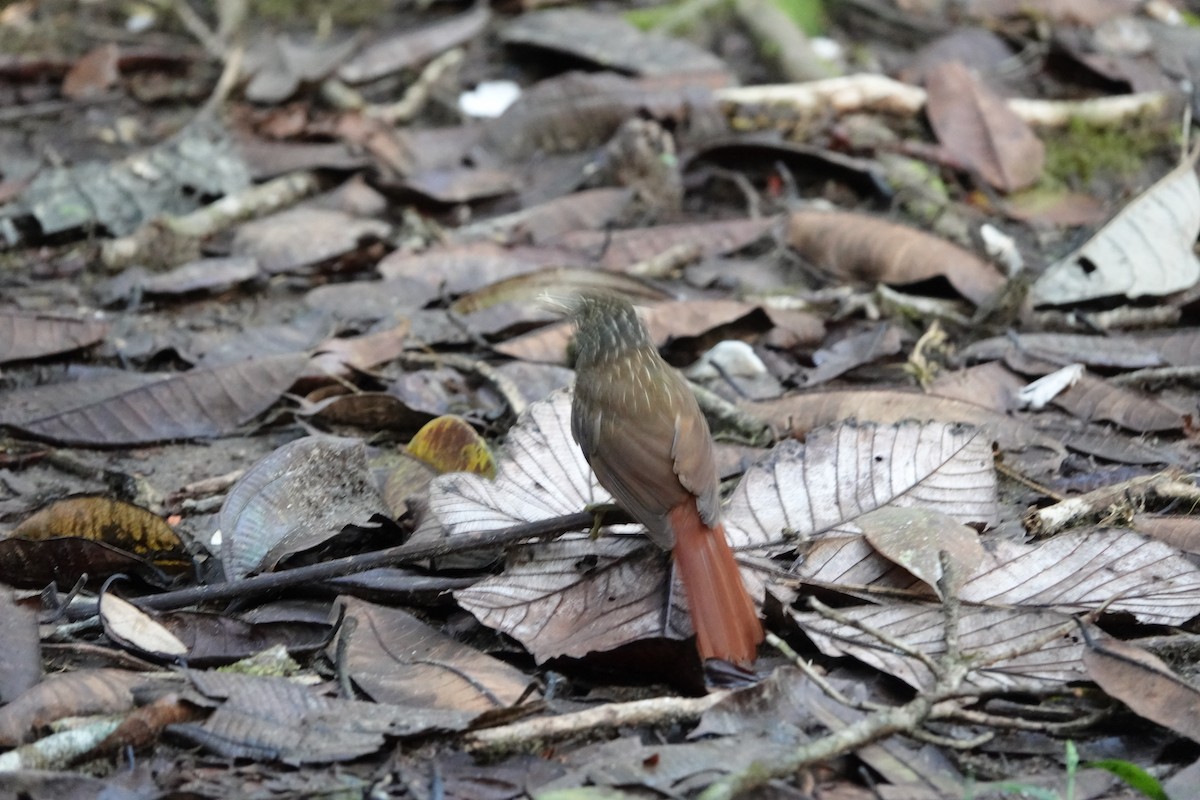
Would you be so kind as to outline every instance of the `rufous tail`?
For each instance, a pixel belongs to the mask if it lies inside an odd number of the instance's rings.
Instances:
[[[763,630],[754,606],[746,590],[722,525],[709,529],[700,518],[695,501],[690,499],[669,511],[669,521],[675,536],[674,557],[687,598],[692,620],[697,636],[697,648],[702,660],[717,658],[748,668],[755,660],[757,646],[763,639]]]

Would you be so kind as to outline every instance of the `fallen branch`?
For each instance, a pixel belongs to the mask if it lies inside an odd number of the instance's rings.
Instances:
[[[515,544],[530,539],[552,538],[570,531],[585,531],[591,528],[596,517],[595,512],[581,512],[504,528],[452,536],[430,542],[398,546],[283,571],[253,576],[245,579],[146,596],[132,601],[142,609],[169,610],[206,602],[248,598],[396,564],[433,558],[471,550]],[[603,525],[619,524],[632,521],[627,514],[615,509],[603,514]]]
[[[866,73],[801,83],[720,88],[713,93],[719,101],[747,105],[781,105],[790,107],[802,119],[825,113],[845,114],[866,111],[914,116],[923,110],[927,97],[925,90],[881,75]],[[1030,125],[1046,128],[1062,128],[1077,119],[1093,125],[1118,125],[1137,117],[1163,114],[1167,106],[1167,95],[1163,92],[1146,92],[1074,101],[1053,101],[1015,98],[1007,101],[1009,108]]]
[[[619,727],[672,724],[694,720],[729,695],[726,689],[698,698],[666,697],[620,703],[611,703],[577,712],[529,720],[473,732],[466,737],[467,749],[492,755],[520,751],[532,744],[602,730],[613,730]]]

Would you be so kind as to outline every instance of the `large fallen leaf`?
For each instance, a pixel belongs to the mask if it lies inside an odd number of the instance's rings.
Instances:
[[[351,678],[375,701],[422,709],[477,713],[509,707],[522,697],[529,683],[529,677],[519,669],[457,641],[405,611],[372,604],[342,596],[346,616],[358,621],[345,652],[345,667]]]
[[[1045,148],[1029,126],[1006,103],[957,60],[936,65],[926,75],[927,102],[926,113],[942,146],[965,165],[976,170],[987,183],[1007,193],[1031,186],[1040,177],[1045,159]]]
[[[1022,642],[1031,646],[1074,614],[1103,607],[1112,612],[1128,612],[1144,624],[1177,625],[1191,618],[1200,603],[1200,571],[1175,549],[1125,529],[1100,529],[1067,533],[1033,544],[997,540],[978,571],[962,587],[964,646],[986,660],[989,652],[998,652]],[[842,585],[853,595],[853,586],[910,590],[918,584],[911,576],[900,575],[860,537],[832,537],[818,542],[794,572],[800,578],[820,585]],[[1080,679],[1083,675],[1079,637],[1067,632],[1029,653],[991,665],[969,677],[973,685],[1007,689]],[[854,656],[915,686],[928,686],[932,677],[918,659],[895,652],[856,629],[814,614],[794,614],[797,621],[827,654]],[[915,602],[841,609],[844,614],[901,639],[930,656],[942,652],[942,609]]]
[[[1068,304],[1106,297],[1121,296],[1131,299],[1147,296],[1161,296],[1189,288],[1200,280],[1200,260],[1192,250],[1200,231],[1200,184],[1195,169],[1198,149],[1180,165],[1131,202],[1079,249],[1048,268],[1033,286],[1031,296],[1037,302],[1047,304]]]
[[[365,447],[361,440],[319,435],[290,442],[253,465],[227,495],[218,518],[222,536],[222,562],[229,580],[271,568],[287,555],[311,548],[337,535],[348,524],[365,524],[376,514],[387,514],[387,508],[369,475]]]
[[[952,597],[984,562],[984,551],[976,531],[946,515],[924,508],[906,508],[885,507],[866,514],[857,521],[867,541],[878,552],[930,586],[942,598],[946,588]],[[948,575],[941,562],[944,554],[953,566],[953,581],[947,588],[941,585]]]
[[[747,472],[727,505],[726,528],[734,546],[779,547],[842,529],[857,534],[856,521],[869,512],[887,506],[937,510],[962,523],[994,524],[1000,515],[990,441],[977,427],[937,422],[919,423],[910,420],[892,425],[848,422],[810,432],[804,445],[787,439]]]
[[[981,662],[1011,648],[1028,648],[1031,652],[972,670],[966,682],[980,690],[1030,690],[1084,678],[1084,671],[1079,659],[1083,648],[1076,635],[1061,633],[1046,644],[1043,640],[1071,620],[1068,615],[1051,611],[963,607],[959,632],[963,655]],[[920,660],[902,653],[854,628],[811,613],[797,613],[792,616],[823,653],[834,657],[851,656],[920,689],[933,685],[933,676]],[[845,616],[883,632],[934,658],[945,652],[943,613],[941,607],[912,603],[890,603],[885,606],[865,606],[841,610]]]
[[[220,436],[233,432],[275,403],[309,361],[305,353],[290,353],[164,376],[125,376],[118,380],[101,382],[77,381],[0,394],[0,422],[36,437],[66,444],[97,445],[130,445],[170,440]]]
[[[37,614],[35,610],[19,603],[13,590],[7,586],[0,585],[0,639],[4,644],[0,652],[0,705],[10,703],[21,694],[38,683],[42,676],[42,666]]]
[[[383,239],[391,232],[391,226],[382,221],[357,217],[338,210],[306,207],[297,207],[245,223],[238,228],[232,246],[234,254],[255,257],[264,273],[271,274],[302,270],[323,261],[344,255],[356,249],[365,241]]]
[[[980,257],[956,245],[925,232],[866,215],[842,212],[798,211],[788,216],[787,241],[805,260],[838,279],[891,284],[911,284],[942,276],[962,295],[977,305],[994,295],[1005,283],[1004,277]]]
[[[1089,641],[1082,658],[1090,677],[1109,695],[1123,702],[1141,717],[1151,720],[1195,741],[1200,743],[1200,689],[1176,675],[1160,658],[1132,643],[1106,637]]]
[[[980,405],[908,391],[896,390],[834,390],[791,395],[776,400],[761,402],[742,402],[742,407],[751,414],[773,425],[783,434],[802,435],[809,430],[845,419],[891,423],[909,419],[932,419],[944,422],[961,422],[978,426],[988,438],[997,442],[1005,455],[1023,467],[1028,475],[1055,470],[1065,455],[1065,449],[1059,440],[1043,435],[1033,426]]]

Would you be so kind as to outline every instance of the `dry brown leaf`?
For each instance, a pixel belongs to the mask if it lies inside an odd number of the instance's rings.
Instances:
[[[932,383],[928,390],[934,395],[980,406],[1002,414],[1017,409],[1016,396],[1026,382],[996,360],[953,372],[942,372]]]
[[[134,706],[132,688],[147,682],[146,678],[135,672],[113,669],[78,670],[53,676],[34,686],[6,705],[0,707],[0,745],[11,747],[31,739],[39,729],[63,717],[93,714],[115,714],[127,711]]]
[[[242,224],[237,230],[232,246],[233,254],[255,257],[264,272],[268,274],[301,271],[326,260],[345,255],[357,249],[364,241],[385,239],[391,231],[391,226],[385,222],[353,216],[337,210],[308,207],[297,207]]]
[[[488,6],[477,6],[468,11],[433,24],[415,29],[404,29],[386,36],[364,47],[340,67],[337,75],[347,83],[356,84],[371,81],[399,71],[417,66],[442,52],[466,43],[483,32],[492,16]]]
[[[109,323],[99,320],[85,320],[8,310],[0,310],[0,363],[36,358],[68,352],[92,345],[103,340],[109,331]]]
[[[186,550],[177,533],[159,516],[134,504],[99,496],[80,496],[55,502],[25,519],[10,535],[17,538],[32,540],[43,540],[59,537],[72,537],[101,542],[143,556],[177,556]]]
[[[72,100],[85,100],[97,97],[111,89],[120,79],[119,64],[121,54],[118,45],[110,42],[95,47],[76,62],[63,80],[62,89],[63,95]]]
[[[1086,421],[1100,420],[1113,422],[1129,430],[1144,433],[1181,429],[1184,424],[1184,412],[1149,394],[1125,387],[1113,385],[1093,375],[1085,373],[1074,385],[1055,396],[1053,403]]]
[[[927,98],[926,113],[935,132],[943,147],[965,165],[976,170],[986,182],[1005,192],[1012,192],[1033,185],[1041,175],[1045,159],[1045,148],[1029,126],[1000,98],[975,77],[961,62],[953,61],[938,65],[926,73]]]
[[[411,325],[406,319],[391,328],[355,337],[330,339],[319,346],[310,363],[308,371],[318,377],[337,376],[347,376],[351,370],[366,371],[393,360],[403,353]]]
[[[994,524],[999,512],[990,442],[978,429],[964,425],[906,421],[891,426],[850,422],[810,432],[804,445],[788,439],[775,447],[768,456],[749,469],[729,501],[725,525],[734,547],[774,548],[837,530],[859,533],[853,526],[867,513],[886,506],[939,510],[962,523]]]
[[[523,695],[530,680],[522,671],[457,641],[402,610],[375,605],[354,598],[342,597],[346,615],[357,620],[357,625],[349,640],[345,662],[347,671],[354,681],[377,702],[422,709],[435,709],[472,714],[511,706]]]
[[[968,675],[967,683],[983,691],[1035,691],[1085,677],[1080,658],[1083,648],[1077,635],[1063,634],[1038,647],[1045,637],[1070,621],[1069,615],[1047,610],[964,607],[961,615],[960,640],[963,655],[981,664]],[[898,652],[851,626],[832,621],[813,613],[792,613],[795,620],[825,655],[853,657],[922,690],[933,685],[933,676],[920,660]],[[883,606],[866,606],[842,609],[841,613],[876,630],[880,630],[935,658],[944,652],[944,616],[941,607],[924,604],[896,602]],[[1014,647],[1031,647],[1030,653],[991,664],[985,663],[991,656]]]
[[[703,257],[713,257],[734,252],[750,245],[765,235],[776,223],[776,219],[737,219],[712,222],[664,225],[615,231],[575,231],[553,240],[552,244],[570,251],[578,257],[596,261],[602,268],[620,271],[634,264],[649,260],[674,247],[684,245],[698,247]]]
[[[666,75],[678,73],[720,73],[727,70],[723,62],[710,52],[686,40],[645,32],[618,16],[580,8],[561,8],[522,14],[504,28],[501,37],[505,43],[545,49],[591,62],[615,72],[638,75]]]
[[[939,597],[943,596],[942,580],[946,577],[941,558],[944,553],[953,565],[955,581],[948,588],[955,594],[968,579],[986,563],[985,552],[975,530],[946,515],[924,508],[907,508],[883,507],[862,516],[855,523],[875,550],[926,583]]]
[[[286,353],[168,375],[123,374],[111,379],[53,384],[0,394],[0,422],[41,438],[69,444],[131,445],[175,439],[210,437],[231,433],[267,409],[291,385],[309,359],[305,353]]]
[[[1109,695],[1123,702],[1141,717],[1151,720],[1195,741],[1200,743],[1200,690],[1177,675],[1157,657],[1131,643],[1105,637],[1089,642],[1083,654],[1083,661],[1091,678]]]
[[[1200,555],[1200,516],[1165,515],[1141,513],[1135,515],[1132,526],[1136,531],[1193,555]]]
[[[904,332],[897,326],[886,322],[872,326],[869,330],[849,335],[830,345],[817,350],[811,355],[816,368],[803,371],[801,377],[805,386],[815,386],[829,381],[859,366],[871,363],[880,358],[900,353]]]
[[[378,750],[384,743],[384,735],[401,736],[438,731],[460,731],[476,716],[473,712],[411,707],[331,698],[321,695],[317,690],[282,678],[253,676],[226,672],[187,670],[187,674],[201,694],[224,701],[203,724],[176,725],[172,731],[226,757],[277,760],[292,764],[317,763],[349,760]]]
[[[14,591],[7,586],[0,585],[0,642],[4,643],[0,651],[0,705],[9,703],[41,680],[42,670],[38,616],[35,609],[17,602]]]
[[[425,282],[433,291],[460,294],[544,267],[582,267],[587,264],[577,256],[552,249],[523,247],[505,248],[489,242],[476,242],[467,244],[437,248],[415,254],[398,250],[383,258],[376,267],[383,278],[388,279],[407,277]]]
[[[841,212],[799,211],[788,216],[787,241],[804,259],[838,279],[863,281],[868,283],[911,284],[942,275],[961,295],[978,305],[994,295],[1006,281],[992,266],[971,252],[925,232],[865,215]]]
[[[946,422],[963,422],[979,426],[986,437],[999,443],[1005,454],[1030,475],[1056,469],[1066,450],[1058,440],[1041,434],[1029,424],[971,403],[901,390],[841,390],[798,394],[770,401],[739,404],[749,413],[773,425],[784,435],[801,435],[814,428],[850,418],[888,424],[907,419],[934,419]]]

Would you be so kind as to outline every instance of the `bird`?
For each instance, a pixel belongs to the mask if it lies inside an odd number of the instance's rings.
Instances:
[[[632,305],[622,297],[585,293],[569,301],[569,317],[575,324],[575,379],[571,418],[572,435],[599,482],[662,549],[670,551],[687,599],[701,661],[719,659],[746,669],[752,665],[764,633],[756,609],[745,587],[721,522],[718,478],[709,426],[686,380],[662,358]]]

